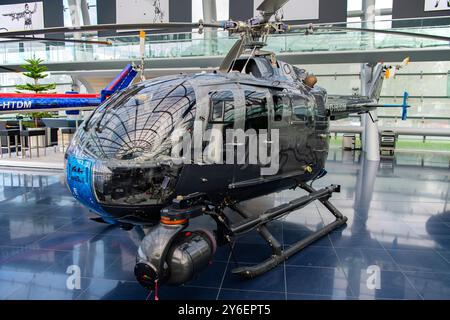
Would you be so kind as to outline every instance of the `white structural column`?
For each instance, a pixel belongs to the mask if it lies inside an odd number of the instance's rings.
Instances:
[[[71,18],[72,26],[76,28],[83,25],[90,25],[90,21],[88,4],[86,0],[68,0],[69,9]],[[77,58],[84,60],[93,58],[92,56],[93,52],[91,44],[76,44],[74,46],[83,47],[83,50],[75,50],[74,52],[76,60]],[[75,33],[74,36],[75,39],[81,39],[81,33]]]
[[[89,7],[87,1],[88,0],[81,0],[80,4],[82,17],[83,19],[83,24],[86,25],[91,25],[91,23],[89,13]]]
[[[362,136],[362,148],[365,153],[366,151],[366,159],[370,161],[380,161],[379,140],[377,111],[375,110],[371,111],[371,115],[365,114],[361,116],[361,123],[364,129]],[[363,15],[362,20],[364,21],[363,26],[365,28],[373,28],[375,21],[375,0],[362,0],[362,7]],[[373,78],[373,65],[367,64],[362,64],[361,69],[361,95],[368,95]],[[369,39],[369,45],[373,44],[373,40]]]
[[[76,28],[82,25],[81,21],[80,8],[80,0],[68,0],[69,9],[72,25],[75,29]],[[80,50],[74,50],[74,52],[75,60],[80,59],[85,59],[85,56],[86,57],[84,52]],[[74,33],[74,38],[77,39],[81,39],[81,34],[79,33]],[[74,44],[74,46],[79,46],[79,44]]]
[[[377,113],[375,109],[374,111],[370,111],[370,115],[366,114],[362,115],[362,124],[364,128],[362,138],[362,145],[363,149],[366,153],[366,159],[369,161],[379,161],[380,157],[378,123]],[[370,88],[372,84],[373,74],[373,66],[369,64],[362,65],[361,78],[361,94],[368,96],[370,93]]]
[[[71,20],[72,21],[72,25],[73,27],[77,27],[81,26],[80,6],[80,0],[69,0],[68,2]],[[75,33],[74,37],[77,39],[81,38],[79,33]]]
[[[363,22],[362,25],[363,28],[374,28],[375,26],[376,10],[375,8],[376,0],[362,0],[362,13],[363,13],[361,18]],[[365,35],[368,39],[368,45],[373,47],[370,49],[373,49],[374,41],[374,34],[369,34]],[[363,38],[365,36],[363,35],[362,35]]]
[[[206,23],[211,23],[217,21],[217,13],[216,0],[202,0],[203,12],[203,21]],[[204,32],[205,42],[208,47],[207,51],[208,55],[212,55],[217,49],[217,31],[209,28],[205,28]]]
[[[217,13],[216,4],[216,0],[204,0],[202,1],[203,7],[203,16],[204,22],[209,23],[217,20]]]

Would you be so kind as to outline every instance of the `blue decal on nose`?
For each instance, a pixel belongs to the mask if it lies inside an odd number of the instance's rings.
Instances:
[[[93,192],[92,170],[94,162],[88,159],[79,159],[72,155],[70,155],[67,160],[67,183],[71,192],[75,198],[83,204],[97,213],[108,223],[115,223],[114,219],[112,219],[111,215],[104,211],[97,201]]]

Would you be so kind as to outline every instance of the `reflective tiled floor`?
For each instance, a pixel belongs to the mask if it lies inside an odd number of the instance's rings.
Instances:
[[[342,192],[333,197],[333,203],[349,217],[347,225],[315,243],[265,275],[252,280],[242,280],[230,272],[237,265],[254,264],[271,253],[255,233],[246,234],[234,243],[234,258],[227,247],[220,247],[211,266],[190,283],[180,287],[163,287],[160,291],[160,299],[450,299],[450,182],[450,156],[399,154],[395,162],[374,163],[362,161],[359,155],[350,152],[332,151],[329,156],[328,175],[315,183],[315,188],[337,182],[342,185]],[[91,214],[74,200],[61,184],[60,172],[20,172],[0,169],[0,299],[152,299],[154,295],[140,287],[133,276],[134,258],[140,238],[139,230],[125,231],[89,220]],[[272,231],[287,247],[333,219],[320,204],[314,204],[270,225]],[[300,192],[289,190],[246,203],[248,208],[257,211],[295,198]],[[71,290],[67,288],[67,268],[72,265],[79,265],[82,277],[79,289]]]

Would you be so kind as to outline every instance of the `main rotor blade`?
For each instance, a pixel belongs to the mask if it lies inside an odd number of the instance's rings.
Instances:
[[[110,24],[90,25],[75,27],[56,27],[40,29],[17,31],[0,32],[0,38],[8,38],[14,36],[22,36],[42,34],[69,33],[91,32],[100,31],[128,30],[132,31],[157,29],[168,29],[191,28],[198,28],[201,26],[213,28],[223,28],[223,23],[201,23],[168,22],[170,23],[124,24]]]
[[[0,66],[0,70],[1,69],[11,72],[17,73],[21,73],[21,71],[7,67],[3,66]]]
[[[266,14],[273,14],[275,13],[286,4],[289,0],[265,0],[258,6],[257,10],[259,11],[263,11]]]
[[[71,39],[60,39],[54,38],[34,37],[12,36],[7,38],[7,40],[0,41],[0,45],[2,43],[11,43],[27,41],[51,42],[65,42],[72,43],[93,44],[107,45],[109,46],[113,44],[109,41],[97,41],[93,40]]]
[[[323,30],[352,31],[373,33],[386,34],[390,34],[402,36],[421,38],[434,40],[445,41],[450,43],[450,37],[418,33],[402,31],[392,30],[371,29],[365,28],[344,27],[336,26],[312,25],[313,30]],[[311,28],[311,25],[294,25],[289,27],[290,30],[307,30]]]
[[[219,71],[224,72],[228,72],[232,65],[235,59],[237,59],[242,53],[244,49],[244,37],[241,37],[241,39],[237,40],[233,46],[227,54],[223,60],[219,68]]]

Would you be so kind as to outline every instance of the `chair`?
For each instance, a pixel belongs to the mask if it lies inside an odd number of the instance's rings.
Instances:
[[[60,132],[62,148],[62,151],[64,154],[65,150],[65,146],[64,135],[72,135],[76,132],[76,128],[70,127],[62,127],[64,128],[59,128]],[[70,138],[68,142],[70,143]]]
[[[16,154],[17,157],[18,155],[18,138],[20,135],[20,130],[14,129],[10,130],[0,130],[0,157],[3,158],[3,149],[7,149],[8,151],[9,158],[11,158],[11,151],[12,147],[11,142],[11,138],[14,137],[14,146]],[[5,137],[6,139],[6,147],[4,147],[2,142]]]
[[[36,136],[36,141],[37,157],[39,157],[40,156],[39,151],[40,147],[39,142],[39,137],[42,136],[46,136],[46,130],[44,129],[34,129],[32,130],[24,130],[20,132],[22,156],[23,158],[26,154],[26,149],[27,151],[28,149],[30,158],[32,158],[31,138]],[[44,153],[46,156],[46,148],[45,143],[43,147],[44,149]],[[25,143],[25,139],[26,141],[28,143]]]

